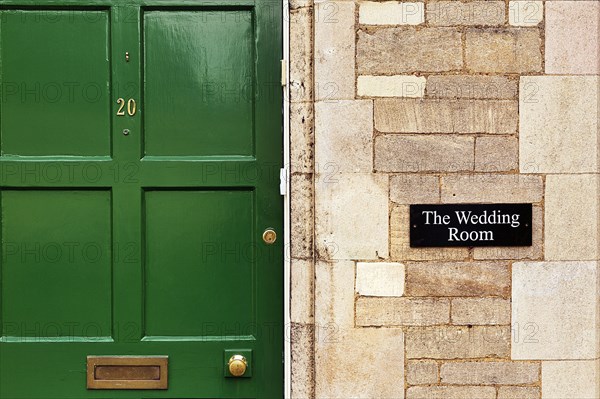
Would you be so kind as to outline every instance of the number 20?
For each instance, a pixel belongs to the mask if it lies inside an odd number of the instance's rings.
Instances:
[[[126,104],[125,100],[123,98],[119,98],[117,101],[118,105],[119,103],[119,108],[117,112],[118,117],[119,116],[123,116],[126,114],[125,111],[125,107],[127,107],[127,114],[130,116],[134,116],[136,113],[137,109],[137,105],[134,99],[129,99]]]

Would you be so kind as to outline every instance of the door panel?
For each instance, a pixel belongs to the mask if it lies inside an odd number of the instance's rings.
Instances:
[[[1,75],[3,95],[1,107],[2,115],[0,128],[2,132],[1,148],[2,154],[28,156],[71,155],[90,156],[110,155],[110,124],[111,116],[109,87],[110,83],[109,46],[110,33],[109,24],[109,15],[108,11],[74,10],[3,10],[1,14],[1,32],[0,41],[2,65]]]
[[[146,278],[145,311],[145,335],[177,337],[241,335],[242,325],[248,335],[252,335],[255,320],[253,271],[254,246],[252,233],[254,212],[253,192],[248,190],[196,191],[183,191],[165,190],[146,192],[145,201],[146,234],[145,239]]]
[[[188,156],[241,155],[253,155],[253,122],[254,30],[251,10],[217,11],[190,10],[186,11],[151,11],[144,13],[144,96],[146,116],[144,120],[145,142],[145,154],[150,155]],[[173,47],[172,43],[185,44]]]
[[[191,0],[104,0],[93,2],[70,0],[0,0],[0,75],[4,89],[0,109],[0,232],[2,243],[0,265],[0,399],[165,398],[283,398],[283,243],[267,245],[260,238],[267,227],[282,233],[283,208],[279,188],[279,169],[282,163],[280,60],[281,56],[281,6],[255,0],[220,3]],[[86,390],[86,356],[169,356],[169,388],[163,391]],[[245,353],[251,361],[252,375],[244,378],[226,378],[226,364],[230,351]],[[118,99],[136,101],[136,112],[118,116]],[[48,95],[56,83],[67,87],[57,99]],[[86,85],[100,88],[94,101],[87,98]]]

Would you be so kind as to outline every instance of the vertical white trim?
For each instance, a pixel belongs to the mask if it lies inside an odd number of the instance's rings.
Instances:
[[[291,399],[291,317],[290,312],[291,262],[291,258],[290,199],[290,135],[289,80],[290,51],[289,46],[290,39],[289,12],[289,4],[288,0],[283,0],[283,19],[282,23],[283,33],[283,58],[285,61],[285,68],[287,84],[283,86],[283,151],[284,155],[283,160],[287,189],[284,196],[284,280],[284,356],[283,360],[284,364],[284,398]]]

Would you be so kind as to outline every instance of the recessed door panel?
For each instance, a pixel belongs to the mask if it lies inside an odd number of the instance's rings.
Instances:
[[[227,336],[252,335],[254,328],[254,282],[255,244],[253,240],[253,225],[254,209],[253,192],[245,190],[193,191],[146,191],[145,200],[145,257],[146,261],[145,278],[145,328],[145,336]]]
[[[47,10],[1,10],[0,32],[2,97],[0,108],[1,150],[3,155],[38,156],[74,155],[79,156],[105,156],[110,154],[110,123],[111,117],[109,93],[110,78],[109,49],[109,11],[79,10]]]
[[[2,253],[1,274],[2,336],[23,339],[63,338],[67,340],[76,338],[111,337],[112,298],[111,259],[111,192],[104,190],[3,190],[1,194],[1,218]]]
[[[253,155],[254,45],[253,18],[250,10],[228,11],[195,11],[149,11],[144,14],[144,99],[145,105],[144,130],[146,155],[192,156]]]

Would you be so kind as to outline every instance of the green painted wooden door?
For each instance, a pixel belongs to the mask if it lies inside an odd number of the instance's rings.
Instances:
[[[282,160],[280,67],[281,49],[281,4],[262,0],[65,0],[47,1],[0,1],[0,71],[2,100],[0,104],[0,194],[2,254],[0,272],[0,398],[281,398],[283,394],[283,291],[282,198],[279,193],[279,170]],[[86,356],[169,356],[169,386],[167,390],[87,390],[86,385]],[[251,377],[225,378],[227,355],[240,350],[250,358]],[[262,233],[272,227],[280,236],[272,246],[263,243]]]

